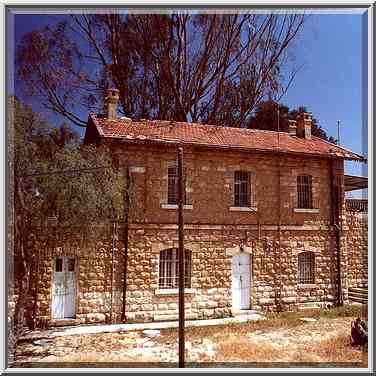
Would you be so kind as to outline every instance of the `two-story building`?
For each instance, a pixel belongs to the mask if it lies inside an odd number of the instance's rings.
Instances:
[[[311,116],[306,113],[296,122],[290,121],[289,133],[164,121],[136,121],[123,117],[116,117],[118,94],[116,90],[109,90],[105,114],[90,114],[84,140],[85,144],[109,145],[118,168],[128,169],[130,195],[126,279],[124,285],[124,223],[117,223],[117,237],[103,240],[89,250],[79,249],[67,237],[43,265],[45,278],[44,287],[39,289],[38,316],[49,321],[74,318],[79,322],[97,322],[120,321],[123,311],[127,321],[144,321],[176,319],[178,314],[177,213],[177,145],[182,145],[184,152],[185,191],[184,219],[185,225],[185,302],[187,319],[226,317],[240,310],[292,310],[306,306],[328,306],[347,299],[348,284],[347,277],[351,264],[351,250],[347,249],[343,178],[345,160],[364,161],[362,156],[311,135]],[[70,292],[62,297],[57,294],[59,286]]]

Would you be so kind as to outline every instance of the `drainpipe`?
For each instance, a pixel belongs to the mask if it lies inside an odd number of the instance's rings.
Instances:
[[[115,218],[113,218],[112,231],[112,247],[111,266],[111,296],[110,315],[110,323],[113,323],[113,300],[114,280],[114,258],[115,246],[116,226]]]
[[[280,275],[281,265],[281,167],[280,154],[278,157],[278,256],[276,259],[276,264],[278,270],[275,270],[276,276],[276,281],[277,283],[275,291],[276,296],[275,297],[275,301],[277,312],[282,312],[281,299],[280,301],[281,291]]]
[[[278,257],[275,257],[275,264],[276,268],[275,273],[275,301],[277,312],[281,312],[282,310],[280,297],[281,295],[280,270],[281,260],[280,261],[281,253],[281,155],[279,154],[280,148],[280,119],[279,104],[277,104],[277,138],[278,160]],[[276,269],[278,265],[278,270]]]
[[[331,165],[331,177],[331,185],[332,207],[332,223],[336,230],[335,243],[336,250],[337,272],[337,306],[343,306],[342,292],[341,269],[341,234],[340,207],[340,194],[338,184],[335,173],[335,162],[336,161],[332,160]]]

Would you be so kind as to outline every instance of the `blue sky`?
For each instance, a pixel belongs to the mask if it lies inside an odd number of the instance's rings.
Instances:
[[[367,39],[367,29],[366,18],[360,14],[314,14],[309,16],[302,34],[296,42],[296,61],[303,65],[299,71],[289,90],[281,101],[293,108],[302,104],[310,110],[328,134],[337,138],[337,120],[340,120],[340,145],[367,156],[367,110],[365,106],[367,102],[367,57],[366,53]],[[346,173],[357,175],[367,175],[367,165],[354,162],[346,162]]]
[[[367,59],[366,51],[367,41],[367,31],[366,16],[359,13],[320,13],[310,14],[299,37],[295,42],[295,52],[296,64],[301,67],[288,91],[281,101],[292,109],[302,105],[307,107],[329,135],[337,137],[337,120],[340,120],[340,136],[341,146],[348,148],[363,155],[367,156]],[[15,15],[14,29],[15,33],[15,45],[17,45],[25,33],[48,25],[52,20],[56,20],[56,15],[35,14],[31,15]],[[346,173],[357,175],[367,175],[367,165],[353,162],[346,162],[345,169]],[[359,198],[360,192],[351,194]],[[60,123],[59,119],[55,118],[55,122]]]

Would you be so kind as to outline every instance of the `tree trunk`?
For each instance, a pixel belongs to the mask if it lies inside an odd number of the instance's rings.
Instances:
[[[13,348],[8,351],[15,351],[19,339],[22,335],[24,330],[25,310],[25,306],[30,295],[30,287],[31,267],[32,263],[31,257],[31,253],[26,250],[28,233],[30,233],[30,229],[28,225],[29,221],[22,216],[16,220],[15,233],[15,244],[16,248],[14,254],[15,259],[18,260],[21,267],[18,275],[14,275],[18,282],[17,290],[18,294],[14,312],[13,331]]]

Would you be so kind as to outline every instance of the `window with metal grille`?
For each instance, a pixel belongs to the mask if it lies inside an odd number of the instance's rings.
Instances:
[[[159,288],[163,289],[174,288],[178,288],[179,284],[179,270],[178,249],[172,248],[171,249],[167,249],[160,252],[159,269]],[[185,250],[184,254],[185,256],[184,264],[185,276],[185,287],[190,289],[191,285],[191,251]]]
[[[234,176],[234,206],[239,207],[246,207],[250,206],[251,188],[251,174],[246,171],[235,171]]]
[[[166,203],[176,205],[178,204],[178,176],[177,167],[169,167],[168,170],[168,202]],[[183,203],[187,205],[187,197],[186,190],[184,190],[183,195]],[[184,169],[183,179],[184,179],[185,171]]]
[[[315,260],[314,256],[315,257],[313,252],[303,252],[298,255],[298,279],[300,284],[315,284],[314,280]]]
[[[312,197],[312,176],[308,175],[301,175],[297,177],[298,204],[298,208],[312,209],[313,208]]]
[[[57,257],[55,260],[55,271],[58,272],[62,272],[63,270],[63,259],[61,257]]]
[[[178,202],[178,185],[177,168],[175,167],[169,167],[168,170],[168,204],[177,204]]]

